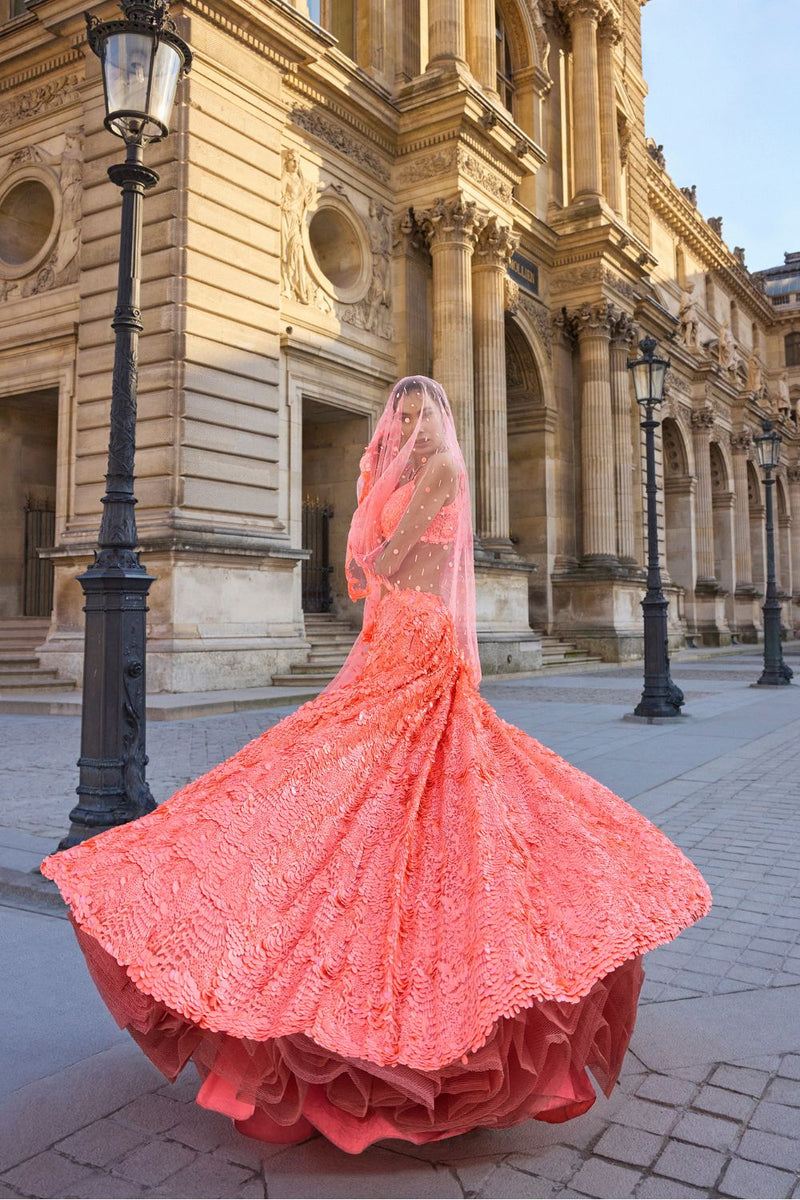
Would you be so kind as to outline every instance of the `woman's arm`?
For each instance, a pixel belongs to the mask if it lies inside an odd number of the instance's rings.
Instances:
[[[458,472],[456,464],[449,453],[443,452],[433,456],[419,473],[411,500],[398,525],[391,537],[375,561],[374,570],[387,578],[397,573],[411,550],[419,544],[420,539],[441,509],[454,500],[458,489]]]

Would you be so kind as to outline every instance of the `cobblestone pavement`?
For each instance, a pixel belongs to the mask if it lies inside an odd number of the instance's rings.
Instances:
[[[65,920],[0,902],[0,970],[9,986],[0,1024],[4,1062],[15,1062],[0,1090],[0,1197],[252,1197],[800,1197],[800,687],[763,692],[748,686],[759,673],[756,653],[673,665],[677,683],[684,668],[689,720],[653,728],[620,720],[638,698],[641,675],[632,668],[485,684],[483,692],[499,712],[617,791],[658,824],[700,867],[715,893],[712,914],[648,957],[640,1016],[619,1087],[582,1118],[556,1127],[533,1121],[503,1132],[480,1131],[425,1148],[387,1141],[354,1159],[317,1137],[298,1147],[264,1149],[237,1134],[228,1121],[193,1104],[197,1081],[190,1067],[175,1085],[167,1085],[128,1038],[116,1029],[96,996]],[[75,781],[78,723],[74,718],[0,717],[5,753],[0,775],[0,866],[29,871],[63,831]],[[274,710],[153,725],[148,732],[153,792],[163,798],[284,715]]]

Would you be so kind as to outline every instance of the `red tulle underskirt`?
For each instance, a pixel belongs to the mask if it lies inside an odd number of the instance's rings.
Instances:
[[[197,1102],[233,1118],[240,1132],[267,1141],[298,1141],[316,1129],[342,1149],[354,1154],[382,1138],[398,1138],[419,1144],[465,1133],[474,1128],[503,1128],[533,1118],[549,1122],[564,1122],[587,1111],[596,1098],[587,1067],[608,1096],[618,1077],[635,1022],[638,998],[644,976],[641,956],[630,959],[604,977],[578,1002],[535,1001],[514,1015],[497,1020],[484,1046],[440,1070],[428,1071],[343,1058],[300,1033],[259,1042],[201,1028],[141,991],[111,955],[73,921],[77,937],[98,990],[120,1027],[126,1028],[147,1056],[168,1079],[174,1080],[191,1058],[204,1081]]]

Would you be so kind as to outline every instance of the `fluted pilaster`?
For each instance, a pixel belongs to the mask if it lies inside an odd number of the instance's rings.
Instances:
[[[485,90],[496,94],[496,33],[494,0],[466,0],[467,56],[469,67],[475,79]]]
[[[622,562],[635,562],[633,487],[633,446],[631,434],[631,405],[635,403],[631,395],[630,374],[627,367],[629,354],[636,341],[636,326],[630,315],[622,313],[613,323],[610,350],[611,392],[615,458],[615,487],[617,538],[617,552]]]
[[[473,307],[471,261],[476,240],[487,219],[487,214],[478,210],[475,203],[458,197],[452,200],[438,199],[430,209],[417,214],[418,222],[428,238],[433,268],[433,374],[445,389],[452,408],[460,444],[467,468],[474,510],[476,490],[475,460],[473,341]]]
[[[604,11],[599,0],[565,0],[561,9],[571,24],[573,49],[574,173],[574,185],[573,194],[575,198],[600,194],[602,185],[598,53],[597,37],[598,23]]]
[[[438,66],[450,61],[466,62],[466,25],[465,0],[429,0],[428,5],[429,37],[429,57],[428,66]]]
[[[730,441],[732,456],[735,502],[734,519],[735,541],[736,587],[752,586],[753,577],[747,466],[749,449],[751,445],[751,435],[747,430],[732,434]]]
[[[595,305],[584,305],[576,314],[579,345],[581,385],[581,465],[583,520],[582,558],[589,561],[616,561],[617,553],[616,490],[610,356],[609,343],[614,322],[619,314],[608,304],[603,302]]]
[[[619,213],[621,209],[619,146],[617,123],[613,57],[613,48],[622,38],[617,18],[609,12],[600,22],[598,28],[598,74],[602,183],[602,190],[610,206]]]
[[[714,572],[714,533],[710,452],[711,433],[714,423],[713,410],[700,408],[692,413],[693,443],[697,483],[696,502],[696,544],[697,584],[716,583]]]
[[[476,502],[476,531],[479,537],[490,542],[509,543],[509,499],[506,390],[505,327],[505,285],[507,265],[518,243],[518,238],[507,228],[499,225],[492,217],[478,239],[472,264],[473,296],[477,497]]]

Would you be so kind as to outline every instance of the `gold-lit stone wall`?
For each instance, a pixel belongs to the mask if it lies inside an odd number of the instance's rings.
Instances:
[[[751,441],[764,415],[774,417],[785,441],[776,499],[778,567],[787,630],[800,625],[800,448],[795,427],[800,377],[787,336],[800,331],[800,291],[776,303],[769,278],[753,277],[693,196],[674,185],[661,149],[645,137],[639,0],[405,0],[392,7],[379,0],[210,5],[189,0],[171,9],[195,56],[167,140],[145,151],[161,180],[145,200],[136,493],[143,561],[158,578],[150,593],[149,682],[154,691],[187,691],[262,685],[306,657],[303,498],[318,493],[335,511],[329,538],[333,612],[358,623],[340,568],[359,455],[395,378],[409,372],[433,373],[449,392],[468,466],[474,507],[480,645],[486,670],[519,671],[539,665],[543,633],[574,641],[609,660],[640,656],[645,545],[643,444],[626,364],[641,336],[652,333],[671,360],[657,450],[660,514],[672,643],[718,644],[759,637],[764,580],[763,495]],[[73,577],[91,557],[103,493],[119,228],[119,194],[106,175],[123,146],[103,129],[103,89],[77,0],[8,1],[0,10],[0,454],[17,526],[27,490],[49,488],[55,510],[53,613],[40,659],[77,679],[82,665],[82,595]],[[33,397],[55,397],[50,422],[37,427]],[[3,544],[10,575],[21,568],[10,537]],[[18,593],[6,588],[3,614],[13,620]]]

